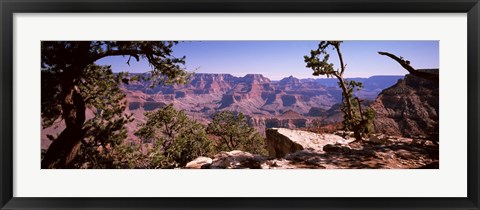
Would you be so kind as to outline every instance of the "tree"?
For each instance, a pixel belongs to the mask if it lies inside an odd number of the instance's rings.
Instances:
[[[363,135],[368,133],[371,129],[370,125],[374,117],[374,111],[366,107],[362,112],[361,101],[359,98],[354,96],[354,90],[360,90],[363,86],[361,82],[357,82],[352,80],[348,80],[343,77],[346,68],[340,48],[342,41],[321,41],[317,49],[315,50],[311,50],[310,56],[304,56],[304,60],[307,64],[306,67],[311,68],[314,76],[325,75],[328,77],[334,77],[338,79],[339,86],[342,90],[342,105],[341,109],[344,114],[343,124],[346,130],[353,130],[356,140],[361,141]],[[329,63],[330,54],[326,50],[331,46],[336,53],[337,53],[340,65],[340,69],[334,70],[334,63]]]
[[[206,133],[204,126],[189,118],[187,116],[183,110],[179,111],[175,110],[171,104],[156,111],[146,113],[147,121],[145,124],[141,124],[140,128],[135,134],[145,143],[151,143],[153,146],[149,152],[147,168],[170,168],[183,167],[190,161],[200,156],[208,156],[211,152],[211,145]]]
[[[406,60],[402,57],[397,57],[396,55],[386,52],[377,52],[381,55],[384,55],[391,58],[399,63],[402,67],[408,71],[411,75],[426,79],[432,81],[438,82],[439,80],[439,76],[438,74],[421,71],[419,71],[414,68],[410,65],[410,61]]]
[[[266,154],[264,139],[256,132],[254,128],[250,127],[245,117],[242,113],[235,114],[230,111],[222,111],[214,114],[212,122],[208,124],[207,129],[208,133],[219,137],[220,141],[217,145],[217,151],[225,151],[240,150],[248,152],[255,154]]]
[[[141,58],[146,60],[151,64],[150,78],[156,82],[169,84],[185,82],[188,75],[183,67],[185,57],[177,58],[172,55],[172,47],[178,42],[136,42],[124,41],[120,42],[112,41],[41,41],[41,68],[42,82],[41,99],[42,127],[48,127],[60,119],[65,122],[66,128],[55,138],[42,159],[42,168],[61,168],[72,167],[73,161],[77,156],[79,150],[86,137],[96,132],[94,130],[100,126],[105,126],[98,135],[109,136],[113,132],[120,130],[125,121],[120,121],[109,126],[99,122],[86,124],[86,111],[88,106],[95,107],[100,103],[109,104],[112,100],[116,102],[122,101],[119,93],[99,95],[97,89],[101,92],[119,84],[120,81],[127,82],[132,78],[119,78],[115,81],[111,78],[102,84],[97,78],[99,71],[103,77],[112,77],[111,73],[100,67],[94,65],[95,61],[105,57],[114,56],[128,56],[127,65],[133,56],[138,62]],[[119,107],[124,106],[120,103],[112,103],[110,109],[114,114],[118,118]],[[105,113],[110,112],[105,109],[100,108]],[[105,121],[109,117],[102,119]]]
[[[105,66],[89,65],[84,72],[86,78],[90,78],[89,80],[85,80],[78,85],[81,95],[85,102],[87,109],[92,112],[93,117],[85,121],[83,128],[86,130],[85,136],[81,141],[80,148],[77,157],[72,161],[76,168],[84,167],[93,168],[111,168],[113,163],[113,158],[111,154],[113,148],[122,143],[127,136],[127,131],[125,124],[133,121],[132,115],[125,114],[126,105],[125,95],[119,87],[118,83],[121,77],[114,75],[109,66]]]

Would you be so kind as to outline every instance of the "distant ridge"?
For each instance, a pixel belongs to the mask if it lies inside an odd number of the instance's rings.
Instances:
[[[187,84],[181,85],[159,85],[152,87],[152,81],[132,81],[128,84],[122,84],[122,88],[127,92],[131,109],[138,110],[154,109],[162,104],[175,103],[177,107],[199,115],[208,116],[217,111],[228,110],[242,112],[248,115],[267,116],[275,116],[290,110],[301,116],[308,115],[312,108],[317,108],[327,110],[333,105],[341,102],[342,94],[335,78],[326,79],[320,78],[312,79],[299,79],[292,76],[286,77],[279,81],[273,81],[261,74],[247,74],[241,78],[230,74],[208,73],[195,73]],[[372,76],[368,78],[350,78],[364,83],[364,89],[355,93],[360,99],[374,100],[381,91],[393,85],[405,76]],[[153,102],[155,106],[150,106]]]

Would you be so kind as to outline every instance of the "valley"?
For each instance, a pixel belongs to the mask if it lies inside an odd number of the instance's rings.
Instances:
[[[206,41],[41,41],[41,168],[115,169],[239,168],[438,168],[439,128],[439,92],[438,41],[310,41]]]
[[[251,126],[255,127],[260,134],[264,135],[265,128],[279,127],[290,128],[304,128],[316,123],[326,124],[341,121],[342,115],[339,109],[341,101],[341,90],[338,86],[336,80],[332,78],[308,79],[300,79],[290,76],[275,82],[260,74],[247,74],[242,77],[236,77],[230,74],[214,74],[200,73],[194,75],[188,84],[171,86],[158,86],[151,88],[152,83],[135,81],[128,84],[123,84],[122,88],[127,96],[128,106],[127,111],[133,114],[138,122],[144,122],[144,112],[152,111],[172,103],[176,109],[185,111],[194,119],[204,124],[209,122],[213,114],[219,111],[228,110],[235,112],[240,112],[246,115]],[[353,80],[363,82],[365,87],[357,93],[358,97],[366,101],[373,101],[381,91],[393,85],[405,76],[374,76],[367,78],[352,78]]]

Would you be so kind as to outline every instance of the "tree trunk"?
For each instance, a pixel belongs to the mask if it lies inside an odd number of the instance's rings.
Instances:
[[[66,168],[71,167],[72,163],[76,156],[81,145],[81,141],[84,137],[85,133],[83,126],[85,119],[85,112],[86,110],[85,103],[78,88],[73,84],[66,86],[62,103],[62,116],[65,122],[66,127],[58,137],[52,143],[48,149],[41,163],[41,169],[52,168]]]
[[[342,98],[345,100],[345,103],[347,107],[347,114],[351,121],[349,124],[353,123],[354,116],[352,103],[350,99],[352,98],[347,96],[349,91],[348,90],[345,83],[343,78],[343,74],[345,70],[346,65],[344,64],[343,57],[340,50],[340,42],[331,42],[331,43],[335,48],[337,52],[339,59],[341,68],[341,72],[336,74],[334,74],[337,78],[339,81],[343,94]],[[361,133],[360,132],[356,125],[350,125],[353,126],[354,135],[356,139],[356,141],[362,141]],[[348,130],[349,128],[347,127],[344,129]],[[360,109],[360,115],[362,114]],[[360,108],[360,103],[359,106]]]
[[[347,112],[349,116],[349,117],[353,119],[353,114],[352,107],[350,99],[345,95],[349,94],[346,92],[348,91],[344,82],[343,78],[341,76],[337,76],[337,79],[341,82],[339,82],[343,93],[342,98],[346,100],[345,101],[347,108]]]

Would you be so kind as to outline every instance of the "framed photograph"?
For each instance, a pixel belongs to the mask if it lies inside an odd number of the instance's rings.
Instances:
[[[106,1],[75,2],[41,1],[2,1],[1,48],[1,140],[0,209],[118,209],[333,209],[366,209],[377,208],[408,209],[478,209],[478,173],[479,7],[478,0],[458,1],[449,0],[399,2],[395,1],[256,1]]]

